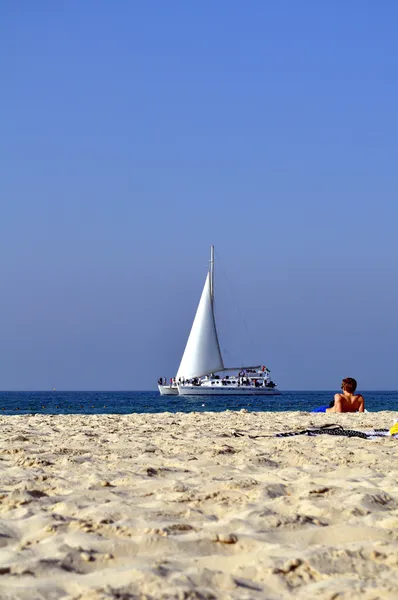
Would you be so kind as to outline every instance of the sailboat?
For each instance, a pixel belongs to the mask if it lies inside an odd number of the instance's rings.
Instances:
[[[264,365],[232,367],[225,367],[219,343],[214,312],[214,246],[211,246],[210,266],[196,313],[176,377],[171,380],[169,385],[161,379],[158,383],[160,395],[280,395],[275,383],[270,379],[270,370]]]

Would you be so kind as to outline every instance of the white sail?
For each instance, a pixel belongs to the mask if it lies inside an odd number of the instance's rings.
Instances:
[[[213,302],[211,289],[212,277],[211,272],[207,276],[195,317],[185,349],[176,377],[177,381],[180,379],[189,379],[222,370],[224,367],[219,345],[213,310]]]

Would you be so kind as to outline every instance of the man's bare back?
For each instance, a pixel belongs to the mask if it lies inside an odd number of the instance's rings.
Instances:
[[[346,392],[335,394],[334,399],[334,406],[330,408],[326,409],[326,412],[343,413],[350,412],[364,412],[364,397],[360,394],[353,394]]]

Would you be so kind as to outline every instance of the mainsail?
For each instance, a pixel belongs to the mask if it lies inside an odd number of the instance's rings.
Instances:
[[[175,380],[184,379],[190,379],[219,371],[224,369],[214,317],[212,287],[212,272],[209,272],[207,276],[195,317],[185,349]]]

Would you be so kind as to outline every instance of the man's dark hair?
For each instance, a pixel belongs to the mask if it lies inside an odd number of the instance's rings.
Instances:
[[[349,393],[353,393],[356,391],[357,385],[357,381],[353,378],[348,377],[348,378],[343,379],[342,383],[342,387],[343,391],[345,391]]]

